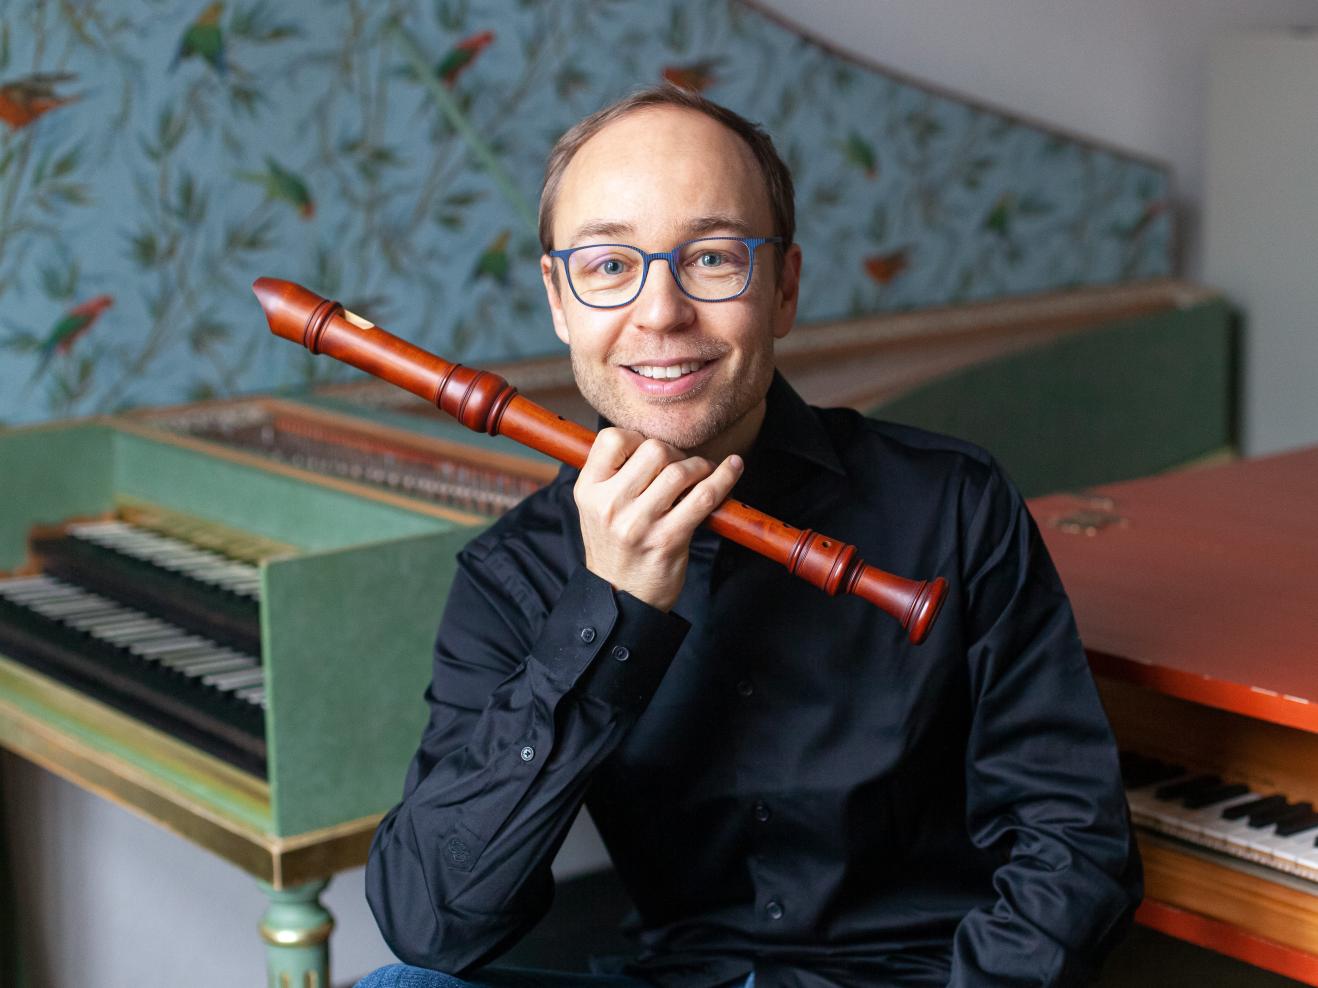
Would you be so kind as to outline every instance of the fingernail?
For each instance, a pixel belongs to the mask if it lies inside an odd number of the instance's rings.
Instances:
[[[729,457],[728,463],[735,469],[740,470],[744,468],[744,463],[742,459],[739,455],[734,454]]]

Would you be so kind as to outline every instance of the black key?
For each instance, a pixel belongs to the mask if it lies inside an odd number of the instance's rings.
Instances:
[[[1218,775],[1204,774],[1183,781],[1170,783],[1159,788],[1155,792],[1155,797],[1162,800],[1173,801],[1189,797],[1221,785],[1222,781]]]
[[[1186,797],[1183,801],[1183,806],[1188,809],[1201,809],[1209,806],[1245,795],[1250,791],[1247,785],[1226,783],[1211,789]]]
[[[1121,757],[1121,772],[1126,788],[1136,789],[1153,784],[1166,782],[1187,774],[1184,767],[1163,762],[1157,759],[1131,752],[1122,752]]]
[[[4,598],[0,598],[0,653],[44,673],[259,776],[266,776],[266,752],[264,715],[259,707],[244,703],[192,679],[176,675],[105,640],[94,638]]]
[[[1283,801],[1281,804],[1256,811],[1248,815],[1248,825],[1253,828],[1265,828],[1298,812],[1307,812],[1311,807],[1307,804],[1300,804],[1303,808]]]
[[[1277,808],[1282,808],[1286,806],[1287,802],[1284,796],[1279,794],[1231,805],[1223,810],[1222,817],[1228,820],[1236,820],[1260,812],[1264,812]]]
[[[1318,827],[1318,813],[1311,812],[1303,816],[1278,825],[1277,834],[1284,837],[1294,835]]]
[[[1280,836],[1287,836],[1305,831],[1313,826],[1318,826],[1318,822],[1311,824],[1306,821],[1318,815],[1314,814],[1312,804],[1308,802],[1303,802],[1295,805],[1291,811],[1277,821],[1276,833]]]
[[[32,539],[32,552],[44,570],[51,575],[159,617],[186,630],[198,632],[249,654],[260,655],[259,602],[185,574],[157,566],[148,561],[71,535],[53,534]]]

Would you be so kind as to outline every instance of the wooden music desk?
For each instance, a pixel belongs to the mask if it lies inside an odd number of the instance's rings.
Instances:
[[[1120,746],[1298,801],[1318,802],[1318,446],[1297,451],[1104,486],[1085,496],[1053,495],[1029,503],[1073,602],[1078,624]],[[1139,828],[1146,873],[1146,899],[1136,918],[1150,927],[1296,979],[1318,986],[1318,883],[1232,857],[1210,839],[1203,845]],[[1312,853],[1312,829],[1304,846]]]

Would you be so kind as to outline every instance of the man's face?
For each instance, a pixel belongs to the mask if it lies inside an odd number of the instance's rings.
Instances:
[[[613,423],[693,452],[745,452],[763,417],[764,397],[773,374],[773,340],[788,333],[795,314],[800,252],[792,246],[777,277],[772,245],[758,248],[752,283],[741,297],[723,302],[698,302],[682,294],[665,262],[653,262],[639,298],[617,309],[592,309],[575,299],[559,260],[542,257],[542,272],[557,334],[569,346],[577,386],[593,407]],[[665,106],[637,111],[609,124],[579,149],[562,176],[553,216],[554,248],[561,249],[594,243],[626,243],[648,252],[666,251],[689,239],[723,236],[755,237],[775,234],[766,187],[750,148],[734,133],[703,114]],[[676,366],[684,372],[674,379],[654,369]]]

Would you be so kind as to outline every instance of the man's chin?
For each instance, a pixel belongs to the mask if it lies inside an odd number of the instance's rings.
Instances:
[[[717,430],[708,427],[686,426],[660,421],[654,417],[636,418],[624,417],[623,421],[613,423],[618,427],[639,433],[647,438],[656,439],[682,450],[694,449],[706,443],[717,434]]]
[[[739,419],[729,385],[705,386],[683,395],[659,398],[629,396],[605,389],[582,388],[579,376],[578,387],[587,401],[603,418],[616,427],[640,433],[648,438],[654,438],[682,450],[698,449],[716,439]]]

